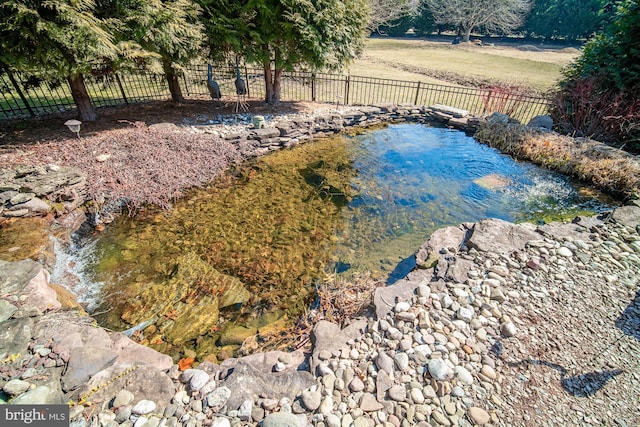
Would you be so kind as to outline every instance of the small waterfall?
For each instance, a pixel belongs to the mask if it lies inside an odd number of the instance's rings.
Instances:
[[[54,241],[54,248],[56,256],[56,261],[52,272],[50,281],[63,286],[76,296],[77,301],[90,313],[96,309],[99,304],[100,294],[104,283],[94,281],[93,277],[87,270],[88,266],[92,264],[97,258],[96,251],[96,239],[83,239],[83,244],[76,242],[74,238],[70,243],[66,243],[57,238]]]

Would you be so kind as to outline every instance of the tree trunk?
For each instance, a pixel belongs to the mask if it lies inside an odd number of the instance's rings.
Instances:
[[[274,87],[272,77],[272,73],[270,63],[269,61],[265,61],[263,65],[265,85],[265,103],[270,104],[274,94]]]
[[[97,117],[95,110],[91,102],[91,100],[88,94],[84,80],[83,75],[79,73],[79,74],[67,78],[71,90],[72,96],[78,110],[79,118],[82,121],[95,121]]]
[[[469,42],[470,40],[470,36],[472,29],[472,27],[470,27],[464,29],[464,33],[462,41],[465,42]]]
[[[168,84],[171,96],[173,102],[178,103],[183,103],[185,100],[182,93],[178,78],[170,62],[163,61],[163,67],[164,71]]]
[[[264,63],[265,94],[265,103],[272,105],[276,104],[280,102],[281,92],[281,77],[283,70],[276,68],[272,72],[270,63]]]
[[[271,104],[277,104],[280,102],[281,96],[281,77],[283,70],[276,67],[275,71],[273,83],[273,92],[272,100]]]

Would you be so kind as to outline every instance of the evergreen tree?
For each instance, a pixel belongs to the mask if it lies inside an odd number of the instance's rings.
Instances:
[[[88,121],[95,120],[96,114],[87,92],[83,76],[107,60],[113,60],[118,54],[119,50],[114,41],[106,22],[97,18],[94,14],[95,4],[93,0],[4,0],[0,5],[0,63],[3,67],[20,71],[43,78],[63,78],[67,80],[81,120]]]
[[[104,12],[120,22],[118,29],[117,37],[124,42],[133,41],[143,49],[143,54],[135,54],[136,59],[143,56],[149,61],[159,60],[163,72],[167,80],[173,102],[180,102],[184,101],[178,78],[181,74],[184,66],[200,53],[205,41],[204,26],[200,21],[200,7],[191,0],[115,0]]]
[[[280,80],[283,71],[302,66],[313,70],[339,68],[358,54],[362,49],[369,15],[366,0],[243,0],[239,1],[221,0],[199,0],[203,10],[203,21],[206,25],[213,57],[229,51],[245,56],[248,61],[259,63],[264,70],[266,95],[264,100],[271,105],[280,101]]]

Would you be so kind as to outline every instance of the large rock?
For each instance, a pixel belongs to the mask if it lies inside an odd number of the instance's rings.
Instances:
[[[463,244],[469,230],[463,224],[456,227],[447,227],[436,230],[430,237],[418,250],[416,254],[416,265],[421,268],[431,268],[435,266],[440,258],[440,251],[444,248],[448,250],[452,248],[455,252]]]
[[[516,251],[524,250],[526,243],[533,240],[539,240],[542,236],[534,231],[536,227],[532,224],[525,223],[517,225],[500,219],[484,219],[474,225],[473,231],[467,242],[468,246],[482,252],[490,252],[506,254]]]
[[[73,390],[86,383],[94,375],[115,361],[117,354],[104,348],[87,346],[85,347],[76,347],[70,349],[70,357],[67,365],[66,372],[62,379],[63,381],[63,390],[66,392]]]
[[[24,298],[27,305],[35,307],[42,312],[59,309],[61,306],[57,299],[55,290],[48,286],[49,274],[44,270],[40,264],[32,260],[25,260],[14,262],[13,263],[0,260],[0,289],[3,294],[9,294]]]
[[[456,108],[445,105],[439,104],[434,104],[428,107],[434,111],[435,111],[449,115],[458,118],[463,118],[469,115],[469,111]]]
[[[111,333],[110,336],[112,340],[112,349],[118,356],[116,363],[127,364],[143,364],[157,369],[161,371],[167,371],[172,367],[173,362],[170,356],[158,352],[148,347],[143,346],[133,341],[121,333]]]
[[[42,197],[52,202],[62,204],[59,213],[65,213],[73,210],[83,203],[86,195],[86,175],[78,169],[69,167],[51,165],[47,167],[35,166],[22,166],[13,171],[3,174],[3,183],[1,190],[19,191],[21,193],[31,193],[37,197]],[[28,213],[33,209],[39,210],[44,209],[43,205],[34,205],[27,208]],[[6,207],[11,207],[9,201],[3,201]]]
[[[0,355],[6,353],[10,355],[13,354],[27,354],[27,348],[32,336],[34,325],[34,320],[30,318],[21,318],[19,319],[12,319],[2,322],[0,326]]]
[[[528,126],[534,128],[549,130],[549,131],[553,129],[553,119],[548,115],[539,115],[534,117],[529,121]]]
[[[79,388],[73,395],[77,397],[89,394],[91,403],[108,402],[116,396],[120,390],[127,390],[135,396],[134,404],[143,399],[150,400],[156,403],[157,407],[161,409],[169,405],[176,391],[173,381],[163,372],[153,367],[145,365],[123,364],[117,363],[94,374],[90,380]]]
[[[640,207],[631,205],[629,206],[625,206],[615,209],[612,214],[612,218],[618,223],[628,227],[637,227],[640,223]]]
[[[236,365],[232,373],[221,382],[221,386],[224,386],[231,390],[231,395],[227,401],[226,404],[229,409],[238,409],[245,400],[249,400],[256,401],[262,393],[267,392],[270,398],[279,400],[285,397],[289,398],[291,401],[304,390],[309,388],[316,382],[312,374],[306,371],[280,372],[263,372],[250,364],[241,362]]]

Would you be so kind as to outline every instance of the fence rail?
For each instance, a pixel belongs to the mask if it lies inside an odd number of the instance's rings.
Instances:
[[[286,101],[312,101],[345,105],[404,104],[427,105],[438,103],[467,110],[476,115],[499,111],[523,121],[548,111],[549,103],[547,99],[529,95],[504,87],[481,88],[439,85],[413,81],[406,81],[347,75],[295,71],[283,73],[281,85],[281,100]],[[0,71],[0,119],[15,119],[66,113],[76,109],[67,81],[42,81],[9,71]],[[104,76],[86,78],[86,86],[93,105],[97,108],[130,104],[149,101],[171,99],[168,86],[163,75],[140,72],[135,74],[118,72]],[[206,63],[188,67],[182,78],[181,85],[185,99],[208,98]],[[262,69],[243,68],[243,76],[247,84],[249,98],[260,99],[265,97],[264,76]],[[231,67],[214,68],[214,77],[219,84],[224,98],[235,98],[235,69]]]

